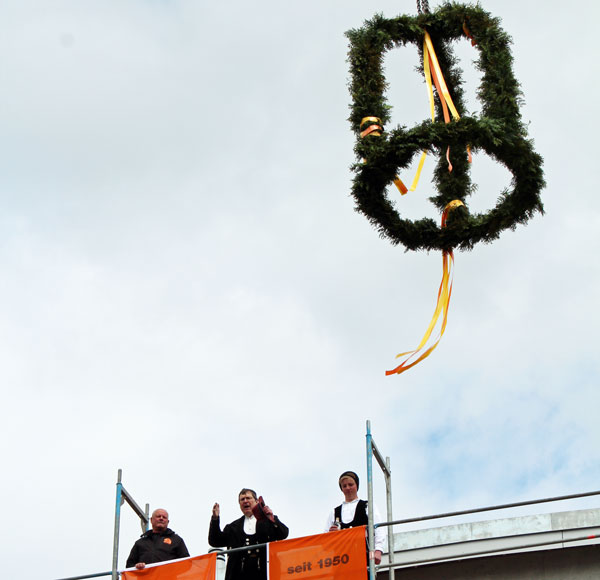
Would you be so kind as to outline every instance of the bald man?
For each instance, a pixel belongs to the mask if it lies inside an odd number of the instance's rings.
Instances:
[[[162,562],[182,558],[189,557],[189,553],[183,539],[172,531],[168,526],[169,522],[169,517],[166,510],[160,508],[153,511],[150,521],[152,528],[143,534],[135,543],[126,562],[126,568],[134,567],[138,569],[144,569],[146,564]]]

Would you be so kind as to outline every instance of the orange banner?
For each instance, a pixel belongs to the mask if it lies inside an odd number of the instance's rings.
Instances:
[[[274,542],[269,545],[269,580],[295,579],[344,580],[365,580],[367,572],[365,526],[360,526],[339,531]]]
[[[121,573],[121,580],[214,580],[216,572],[216,553],[209,554],[157,565],[149,565],[145,568],[141,570],[128,570]]]

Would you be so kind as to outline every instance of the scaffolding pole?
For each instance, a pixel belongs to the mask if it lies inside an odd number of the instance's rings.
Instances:
[[[368,493],[368,533],[369,555],[369,580],[375,580],[374,546],[374,542],[373,497],[372,467],[373,443],[370,428],[370,420],[367,420],[367,432],[366,436],[367,456],[367,471]]]
[[[127,491],[122,484],[122,469],[118,469],[118,477],[116,487],[115,519],[113,541],[113,552],[111,580],[118,580],[119,576],[118,567],[119,538],[120,528],[121,507],[125,501],[134,511],[140,519],[142,533],[148,530],[150,521],[149,514],[149,504],[145,504],[145,511],[141,508]]]
[[[372,462],[374,455],[384,475],[386,487],[386,499],[387,521],[393,521],[392,506],[392,495],[390,457],[383,458],[376,445],[371,434],[371,425],[370,420],[367,420],[367,432],[366,436],[367,456],[368,503],[369,507],[368,512],[368,529],[369,553],[369,580],[375,580],[376,570],[373,558],[374,554],[374,550],[375,526],[373,517],[374,511],[373,488],[373,475]],[[389,562],[391,566],[389,576],[390,580],[394,580],[394,546],[393,529],[390,525],[388,529],[388,548]]]

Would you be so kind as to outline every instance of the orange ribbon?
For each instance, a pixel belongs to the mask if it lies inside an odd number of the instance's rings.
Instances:
[[[362,138],[366,137],[367,135],[380,136],[383,129],[381,121],[378,117],[369,116],[363,118],[359,126],[359,130],[367,123],[373,123],[364,130],[361,131],[360,136]],[[402,195],[405,195],[408,191],[408,190],[400,178],[397,175],[393,181],[396,186]]]
[[[379,132],[384,130],[381,124],[381,120],[377,117],[369,116],[362,119],[360,124],[359,129],[362,129],[363,125],[367,123],[373,123],[360,133],[360,137],[363,138],[371,133],[375,136],[379,136],[382,134]]]
[[[470,38],[471,44],[472,46],[476,46],[477,43],[467,26],[466,21],[463,22],[463,26],[462,28],[465,35],[469,40]]]
[[[397,175],[393,181],[393,182],[396,186],[399,191],[400,191],[401,195],[405,195],[408,191],[407,187],[406,186],[398,176]]]
[[[417,349],[398,354],[395,358],[406,357],[402,363],[392,370],[386,371],[386,376],[394,374],[400,374],[414,366],[429,356],[438,345],[444,333],[446,327],[449,305],[452,291],[454,262],[453,252],[451,249],[443,252],[443,274],[439,289],[436,307],[431,321]],[[460,200],[453,200],[444,209],[441,220],[441,228],[445,227],[448,215],[450,211],[465,204]],[[442,317],[441,325],[438,337],[432,345],[423,351],[441,315]],[[410,362],[412,358],[422,352],[415,361]]]

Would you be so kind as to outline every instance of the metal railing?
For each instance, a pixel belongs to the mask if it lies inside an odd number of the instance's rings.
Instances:
[[[417,522],[451,517],[485,512],[537,504],[543,503],[560,501],[600,495],[600,490],[597,491],[566,495],[534,500],[523,501],[478,508],[443,513],[425,516],[409,518],[400,520],[384,522],[376,525],[379,527],[390,526]]]
[[[373,439],[371,432],[371,424],[369,419],[366,424],[367,472],[369,506],[373,506],[373,456],[376,459],[384,475],[386,488],[387,521],[375,524],[373,518],[374,508],[368,509],[368,538],[371,555],[374,547],[375,530],[380,527],[388,527],[388,551],[389,563],[376,566],[370,558],[369,579],[374,580],[378,570],[388,570],[390,580],[394,580],[394,569],[405,564],[394,563],[394,539],[393,526],[433,520],[546,503],[583,498],[600,495],[600,490],[525,501],[515,502],[415,517],[393,520],[390,457],[383,458]],[[117,570],[121,506],[126,502],[139,517],[143,533],[149,529],[149,504],[146,503],[144,511],[122,485],[122,470],[119,468],[117,481],[113,546],[113,558],[111,571],[62,578],[58,580],[84,580],[109,576],[114,580],[118,580],[121,573]],[[520,545],[518,549],[557,544],[556,539]],[[587,535],[580,537],[562,539],[561,543],[598,539],[597,535]],[[231,553],[247,550],[248,546],[226,550],[219,550],[219,557]],[[480,552],[471,552],[469,556],[505,551],[506,548],[484,550]],[[265,547],[267,544],[252,545],[252,549]],[[436,561],[440,558],[433,558],[419,562]]]
[[[61,580],[83,580],[91,578],[96,578],[106,576],[110,576],[112,575],[112,571],[106,571],[108,572],[103,572],[91,574],[76,576],[66,578],[58,579]]]
[[[248,545],[236,548],[226,549],[216,548],[211,550],[207,553],[217,553],[217,559],[224,559],[224,555],[239,552],[264,548],[269,544],[267,543],[262,543],[258,544]],[[96,573],[84,575],[74,576],[66,578],[56,579],[59,580],[84,580],[94,578],[113,575],[113,571]],[[117,570],[117,578],[119,577],[121,572]],[[163,563],[167,565],[168,561]]]
[[[482,550],[469,552],[468,556],[462,555],[447,555],[442,558],[438,557],[427,558],[418,560],[419,564],[453,560],[468,558],[502,552],[506,552],[516,550],[523,550],[528,549],[561,543],[580,542],[588,540],[599,539],[600,536],[587,534],[570,538],[561,538],[559,542],[555,539],[531,542],[521,544],[517,547],[513,548],[502,547],[494,548],[489,548]],[[394,570],[392,566],[403,566],[408,564],[389,564],[385,565],[379,565],[376,569],[381,570],[388,569],[390,573]],[[470,542],[481,542],[488,541],[489,537],[484,539],[472,540]],[[501,536],[493,539],[505,539],[513,536]],[[417,562],[412,562],[408,565],[412,566]],[[529,535],[533,536],[534,534],[524,534],[525,536]]]
[[[508,503],[450,512],[446,512],[424,516],[407,518],[399,520],[393,520],[377,524],[373,527],[388,527],[391,531],[394,525],[399,525],[474,514],[539,504],[569,500],[595,496],[600,496],[600,490],[587,492],[550,497],[546,498]],[[525,549],[554,544],[599,539],[599,535],[588,534],[571,538],[562,538],[558,543],[556,539],[544,540],[521,544],[516,549]],[[392,555],[393,547],[389,549],[390,563],[377,566],[377,570],[389,570],[392,580],[394,567],[398,567],[405,564],[395,564]],[[499,552],[511,551],[511,548],[500,548],[469,552],[468,557],[477,556]],[[464,554],[455,556],[448,556],[419,560],[419,563],[424,563],[445,560],[465,558]],[[514,536],[500,536],[493,539],[505,539]],[[469,540],[475,543],[482,540]],[[523,536],[533,535],[535,534],[523,534]]]
[[[394,580],[394,569],[402,565],[394,563],[394,539],[393,526],[405,524],[486,512],[546,503],[583,498],[600,495],[600,490],[596,491],[565,495],[489,506],[397,520],[393,520],[392,511],[391,472],[389,457],[383,458],[374,441],[371,432],[371,422],[367,419],[366,427],[368,496],[369,506],[373,506],[373,456],[376,459],[384,475],[386,487],[387,521],[376,524],[372,521],[374,509],[368,510],[368,540],[371,551],[374,546],[375,529],[381,527],[388,527],[388,553],[389,563],[373,566],[374,561],[370,560],[369,573],[369,580],[374,580],[378,570],[389,570],[389,580]],[[537,542],[522,547],[532,548],[538,546],[555,544],[556,540]],[[567,542],[597,539],[594,535],[573,539],[563,540]],[[505,551],[505,549],[478,552],[477,555],[499,551]]]

